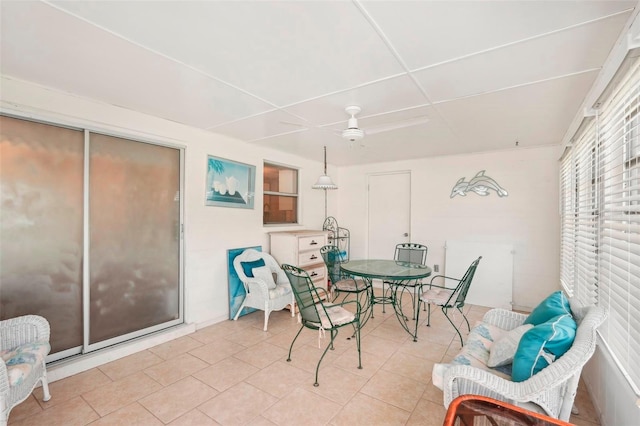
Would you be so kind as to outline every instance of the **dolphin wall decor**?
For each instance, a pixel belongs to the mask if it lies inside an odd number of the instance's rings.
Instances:
[[[500,197],[508,196],[508,192],[503,188],[493,179],[491,177],[485,176],[485,170],[482,170],[475,175],[470,181],[465,182],[463,177],[458,180],[454,186],[451,193],[450,198],[452,198],[457,195],[466,196],[467,193],[471,191],[479,195],[484,196],[489,195],[489,191],[492,190],[496,192]]]

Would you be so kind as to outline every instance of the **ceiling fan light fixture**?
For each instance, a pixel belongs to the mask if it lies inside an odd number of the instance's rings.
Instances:
[[[342,137],[347,140],[354,142],[360,140],[364,137],[364,131],[358,128],[348,128],[342,131]]]
[[[346,129],[342,131],[342,135],[343,139],[353,142],[361,140],[364,136],[364,131],[359,128],[358,125],[357,118],[354,116],[360,112],[361,112],[361,107],[353,105],[345,107],[345,112],[351,116],[348,121],[348,125]]]

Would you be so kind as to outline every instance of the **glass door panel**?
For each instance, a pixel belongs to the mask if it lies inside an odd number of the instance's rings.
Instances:
[[[47,318],[51,327],[51,354],[82,347],[83,338],[82,293],[83,240],[83,192],[84,136],[82,131],[70,129],[3,116],[0,118],[0,320],[27,314],[37,314]]]
[[[133,337],[143,330],[182,321],[180,287],[180,150],[98,134],[90,133],[89,194],[90,241],[89,246],[89,345]]]

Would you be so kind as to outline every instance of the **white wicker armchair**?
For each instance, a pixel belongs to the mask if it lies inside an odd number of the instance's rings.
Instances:
[[[572,300],[572,310],[578,325],[575,339],[571,347],[566,353],[536,374],[522,382],[513,382],[483,369],[466,365],[453,365],[445,371],[443,383],[444,403],[446,408],[458,396],[466,394],[478,394],[507,402],[534,411],[541,412],[564,421],[569,420],[582,368],[594,353],[596,345],[596,328],[606,319],[606,312],[602,307],[574,308]],[[493,309],[485,314],[483,321],[505,330],[511,330],[523,323],[527,315],[501,309]]]
[[[238,277],[243,284],[246,294],[245,298],[234,317],[236,321],[244,308],[254,308],[264,311],[264,331],[267,331],[269,315],[273,310],[281,310],[290,305],[291,307],[291,316],[294,317],[295,298],[288,279],[285,273],[277,262],[270,254],[252,249],[247,249],[239,255],[235,257],[233,264]],[[257,261],[263,259],[265,265],[269,271],[269,275],[276,273],[276,279],[272,281],[270,289],[267,280],[257,276],[252,277],[248,277],[241,263]]]
[[[0,322],[0,426],[7,424],[9,414],[13,407],[25,400],[31,393],[40,380],[41,381],[44,395],[43,400],[48,401],[50,396],[46,374],[45,358],[49,351],[50,326],[45,318],[34,315],[27,315],[5,320]]]

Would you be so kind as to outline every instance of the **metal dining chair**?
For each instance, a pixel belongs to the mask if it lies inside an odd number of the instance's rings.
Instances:
[[[462,336],[458,328],[448,315],[449,310],[455,308],[461,313],[467,325],[468,331],[470,331],[470,326],[467,318],[463,310],[465,304],[465,300],[478,265],[483,256],[481,256],[472,262],[462,278],[458,279],[440,275],[433,276],[429,284],[423,284],[420,291],[421,295],[418,304],[423,303],[427,304],[428,312],[428,317],[427,326],[430,326],[430,322],[431,304],[436,305],[441,307],[442,311],[447,319],[456,331],[460,339],[462,345],[464,345]],[[448,280],[457,282],[456,287],[448,287],[444,285],[434,285],[436,279]],[[422,291],[425,287],[429,287],[426,291]]]
[[[361,321],[362,328],[368,319],[368,314],[371,303],[371,294],[372,290],[368,282],[361,278],[356,278],[342,271],[341,264],[343,263],[340,248],[334,245],[325,245],[319,250],[326,265],[331,284],[331,293],[333,293],[333,301],[337,300],[341,297],[343,302],[352,294],[360,304],[363,311]]]
[[[394,260],[399,261],[425,265],[428,251],[428,247],[425,245],[414,243],[401,243],[396,245],[394,256]],[[383,312],[385,314],[385,306],[386,294],[385,285],[390,286],[397,283],[389,281],[383,281],[382,286],[383,300],[382,298]],[[404,286],[414,286],[415,290],[422,283],[418,281],[417,282],[405,283]],[[415,291],[412,294],[412,306],[417,295]]]
[[[351,325],[353,328],[358,350],[358,368],[362,370],[361,356],[360,333],[361,328],[360,321],[361,311],[360,304],[356,301],[348,301],[335,304],[321,301],[328,296],[320,294],[325,289],[316,287],[306,271],[295,266],[283,263],[282,268],[288,277],[297,302],[301,327],[291,343],[287,360],[291,362],[291,354],[294,344],[301,332],[305,327],[319,332],[319,338],[323,337],[326,331],[330,331],[330,340],[316,366],[314,386],[319,386],[318,379],[318,374],[321,363],[329,348],[333,348],[334,342],[340,328]]]

